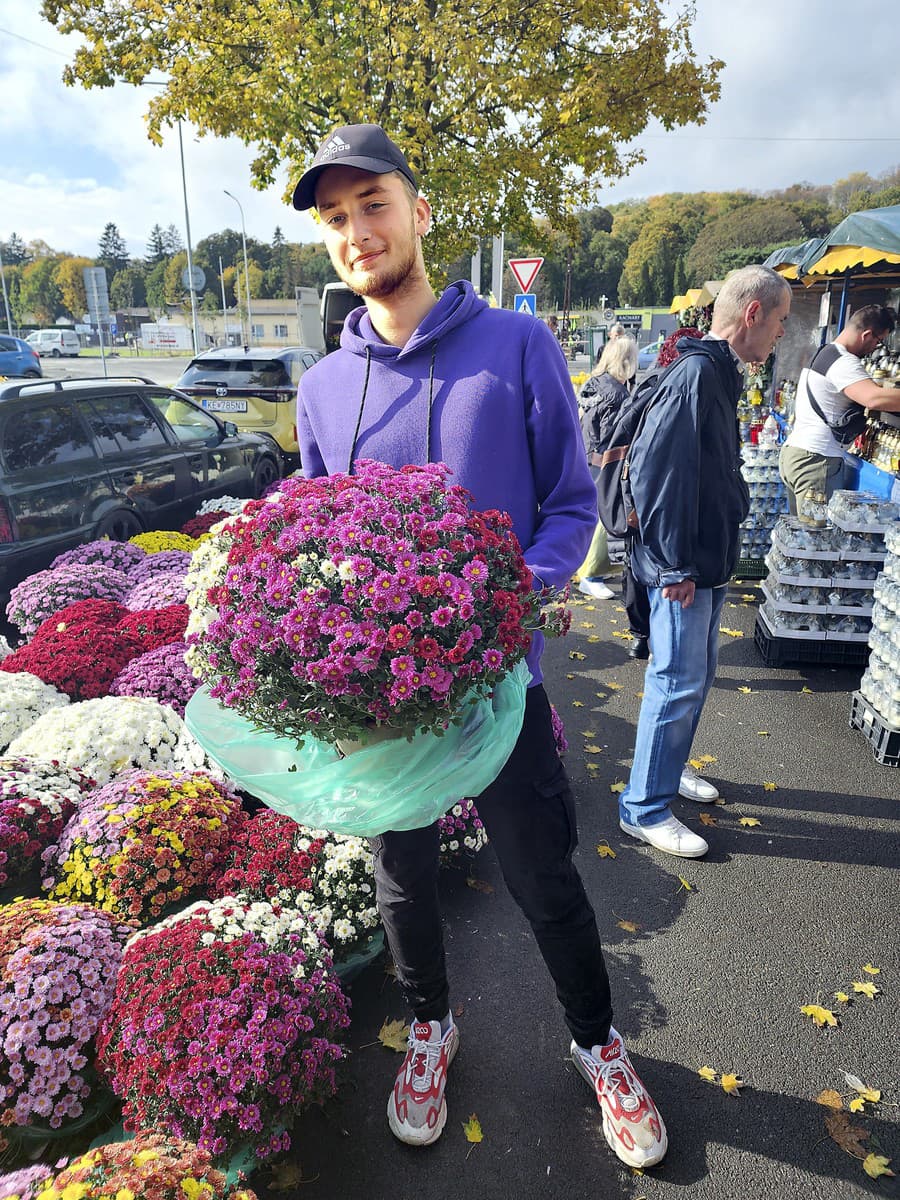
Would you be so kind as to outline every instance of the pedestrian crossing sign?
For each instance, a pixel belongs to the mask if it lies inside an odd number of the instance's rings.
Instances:
[[[536,316],[536,294],[532,293],[523,293],[516,296],[514,302],[514,311],[523,313],[527,313],[532,316]]]

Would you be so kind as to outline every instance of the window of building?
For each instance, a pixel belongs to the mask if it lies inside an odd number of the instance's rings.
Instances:
[[[286,324],[275,324],[274,329],[274,336],[277,338],[282,338],[286,339],[288,336],[288,328]]]
[[[251,338],[261,340],[264,338],[264,326],[261,324],[251,324]]]

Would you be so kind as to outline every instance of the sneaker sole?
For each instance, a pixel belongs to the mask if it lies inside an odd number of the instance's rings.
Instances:
[[[420,1130],[414,1127],[406,1127],[400,1124],[396,1117],[393,1101],[393,1093],[388,1097],[387,1114],[389,1127],[393,1135],[404,1144],[416,1147],[424,1147],[432,1144],[440,1138],[446,1124],[447,1116],[447,1100],[443,1100],[436,1125],[432,1130],[425,1127]],[[460,1041],[458,1033],[448,1056],[448,1070],[454,1059],[458,1050]]]
[[[713,796],[703,797],[679,788],[678,795],[683,798],[699,803],[707,804],[712,803],[719,799],[719,794],[717,791]]]
[[[601,1106],[602,1126],[605,1139],[610,1148],[619,1160],[631,1167],[640,1170],[653,1167],[661,1162],[667,1152],[668,1144],[667,1134],[664,1129],[659,1151],[651,1157],[640,1158],[636,1155],[630,1156],[626,1148],[619,1143],[606,1113]],[[577,1054],[570,1047],[570,1058],[576,1070],[587,1083],[596,1099],[596,1093],[594,1081]]]
[[[703,857],[708,851],[708,845],[703,849],[699,849],[695,851],[690,851],[658,847],[653,845],[638,827],[630,827],[620,820],[619,825],[621,830],[629,836],[660,851],[674,856],[694,859]]]

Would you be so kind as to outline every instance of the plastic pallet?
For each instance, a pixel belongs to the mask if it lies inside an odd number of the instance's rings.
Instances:
[[[867,642],[849,642],[834,640],[779,637],[771,634],[758,615],[754,632],[754,642],[766,666],[777,668],[790,664],[857,667],[866,665],[869,651]]]
[[[894,767],[900,767],[900,729],[889,726],[874,707],[856,690],[851,697],[850,727],[861,731],[871,745],[875,759],[881,764]]]
[[[764,558],[744,558],[739,559],[734,571],[732,577],[736,579],[765,579],[769,571]]]

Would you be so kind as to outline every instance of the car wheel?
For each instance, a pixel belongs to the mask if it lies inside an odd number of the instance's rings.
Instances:
[[[270,486],[279,479],[280,475],[277,465],[273,459],[265,456],[257,465],[254,471],[252,489],[254,498],[259,499]]]
[[[128,509],[117,509],[103,517],[98,524],[95,536],[96,540],[107,538],[114,541],[124,542],[143,531],[143,525],[139,517]]]
[[[41,378],[41,374],[36,370],[26,370],[24,373],[24,377],[29,378]]]
[[[51,351],[51,357],[55,358],[59,358],[61,356],[58,348],[53,348]]]

